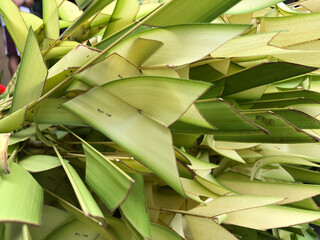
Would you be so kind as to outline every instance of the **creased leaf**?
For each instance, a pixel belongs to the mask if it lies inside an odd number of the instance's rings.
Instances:
[[[135,182],[132,189],[129,194],[127,198],[122,204],[120,208],[122,212],[126,218],[139,233],[148,239],[152,239],[151,232],[151,227],[149,218],[148,213],[146,207],[146,202],[144,184],[143,176],[135,174],[129,174],[134,180]]]
[[[285,199],[277,204],[284,204],[299,201],[320,194],[320,188],[318,185],[300,184],[287,183],[277,182],[263,182],[256,180],[250,181],[250,178],[241,174],[229,172],[221,174],[216,178],[221,184],[235,192],[242,194],[249,195],[265,196],[276,197],[281,197]]]
[[[117,167],[109,160],[87,143],[84,141],[82,141],[86,157],[86,181],[89,185],[106,205],[110,210],[116,209],[119,205],[125,201],[134,182],[134,180]]]
[[[81,207],[84,211],[85,215],[90,216],[103,218],[103,214],[94,199],[76,171],[75,170],[67,161],[62,158],[60,154],[57,150],[55,146],[54,149],[70,181],[76,195]]]
[[[226,224],[230,224],[261,230],[291,226],[305,223],[314,221],[320,218],[320,213],[317,211],[311,211],[281,206],[266,206],[263,207],[236,212],[230,213],[225,221]]]
[[[143,66],[155,66],[168,65],[179,66],[202,58],[227,41],[240,34],[249,27],[246,25],[206,24],[187,24],[185,25],[179,25],[160,28],[152,29],[134,34],[122,41],[116,46],[110,50],[110,54],[115,52],[119,54],[130,61],[132,60],[129,57],[133,49],[137,50],[136,41],[139,38],[154,40],[163,43],[163,46],[151,56],[143,63]],[[143,54],[144,49],[139,49],[140,54]]]
[[[158,175],[162,179],[168,183],[172,187],[181,194],[184,195],[179,178],[176,162],[172,145],[172,141],[170,131],[164,126],[144,115],[142,111],[134,108],[119,98],[99,87],[97,87],[78,97],[62,105],[64,108],[80,117],[84,121],[93,126],[135,157]],[[92,120],[92,115],[97,116]],[[132,122],[127,120],[132,118]]]

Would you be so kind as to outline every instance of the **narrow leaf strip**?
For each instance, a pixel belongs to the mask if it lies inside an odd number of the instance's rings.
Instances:
[[[43,6],[42,4],[43,10],[43,20],[45,36],[47,38],[53,39],[57,39],[59,36],[60,31],[59,18],[58,10],[57,6],[56,1],[52,0],[50,1],[43,1]]]
[[[81,207],[83,210],[85,215],[88,216],[98,217],[103,218],[103,214],[92,196],[81,179],[78,174],[72,166],[62,158],[60,154],[55,146],[53,146],[54,149],[67,175],[74,190]]]
[[[285,198],[277,197],[269,197],[255,196],[242,195],[238,196],[224,196],[208,201],[206,206],[199,206],[189,211],[176,211],[183,214],[195,216],[209,218],[213,218],[225,214],[239,211],[247,209],[253,209],[258,207],[270,205],[279,202]]]
[[[122,212],[126,218],[137,231],[147,239],[152,239],[150,221],[146,207],[146,202],[144,182],[143,175],[131,174],[130,175],[135,181],[134,185],[128,197],[125,201],[120,207]]]

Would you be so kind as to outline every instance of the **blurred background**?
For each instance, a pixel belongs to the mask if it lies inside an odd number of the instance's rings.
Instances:
[[[8,67],[8,59],[5,55],[3,35],[3,29],[1,25],[0,34],[0,77],[2,72],[2,78],[1,85],[2,83],[5,87],[8,84],[11,78],[10,73]]]

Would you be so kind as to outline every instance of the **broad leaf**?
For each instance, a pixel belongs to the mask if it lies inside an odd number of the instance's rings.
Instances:
[[[89,185],[105,204],[109,209],[113,211],[121,204],[125,201],[134,182],[134,180],[113,164],[110,160],[105,157],[86,142],[82,141],[83,145],[82,144],[86,157],[86,181]]]
[[[49,206],[45,206],[44,205],[42,214],[41,225],[39,226],[29,226],[30,231],[32,238],[32,240],[41,240],[46,239],[49,235],[63,225],[73,220],[71,216],[66,212],[56,208]]]
[[[26,44],[26,48],[22,57],[21,63],[17,75],[17,81],[14,92],[14,96],[11,109],[11,113],[12,113],[24,107],[33,101],[37,100],[41,95],[42,90],[47,76],[47,68],[45,64],[36,39],[31,29],[30,28]]]
[[[5,197],[0,198],[0,203],[2,207],[0,209],[0,220],[4,222],[16,222],[39,225],[41,220],[41,215],[43,200],[43,192],[41,187],[31,175],[24,169],[16,163],[11,162],[9,165],[11,172],[10,174],[5,174],[0,176],[0,195]]]
[[[77,117],[70,113],[64,109],[63,109],[59,106],[67,101],[68,100],[62,98],[58,99],[56,98],[52,98],[54,99],[47,99],[43,100],[40,104],[36,105],[34,109],[33,110],[28,112],[26,119],[28,121],[36,121],[39,123],[56,124],[60,124],[74,126],[86,126],[87,124],[82,121]]]
[[[152,29],[134,34],[122,41],[116,46],[110,50],[110,54],[116,52],[131,62],[130,55],[133,50],[137,51],[136,40],[140,38],[157,41],[163,43],[163,46],[146,60],[143,64],[143,66],[155,66],[171,64],[172,65],[177,66],[192,62],[204,57],[222,44],[245,31],[249,27],[246,25],[206,24],[189,24],[185,25],[179,25],[160,28]],[[138,53],[143,54],[145,50],[140,48]]]
[[[107,83],[118,79],[125,78],[140,76],[142,74],[137,67],[132,64],[122,57],[117,54],[112,54],[103,60],[87,69],[73,76],[76,77],[75,78],[84,82],[91,87],[98,86],[102,85]]]
[[[115,142],[152,170],[161,178],[182,195],[184,195],[179,178],[172,143],[170,131],[162,125],[146,116],[143,112],[136,109],[117,97],[99,87],[91,90],[85,94],[74,99],[62,105],[64,108],[80,117],[83,120],[97,129]],[[128,119],[134,119],[134,121],[128,121]],[[94,119],[90,116],[96,115]]]
[[[143,77],[129,78],[111,82],[103,86],[104,89],[128,103],[135,108],[142,111],[152,118],[160,122],[166,126],[170,125],[174,122],[190,107],[192,103],[208,89],[211,85],[203,82],[172,78],[154,77],[145,76],[147,77]]]
[[[232,240],[237,240],[237,238],[224,228],[212,219],[201,218],[192,216],[186,216],[187,221],[194,240],[211,240],[213,236],[217,239]]]
[[[95,240],[100,235],[96,231],[80,221],[76,219],[66,224],[54,232],[55,233],[51,235],[46,239],[51,240],[69,239],[75,237],[79,238],[80,237],[89,240]],[[106,238],[101,238],[104,239]]]
[[[304,14],[292,16],[277,18],[263,18],[262,21],[261,28],[262,32],[269,32],[282,31],[269,43],[272,45],[281,47],[295,44],[303,42],[308,42],[319,39],[320,35],[316,30],[319,26],[320,13],[311,13],[309,14]],[[308,32],[308,34],[304,33]]]
[[[33,155],[22,159],[19,161],[19,165],[23,167],[25,169],[30,172],[36,172],[47,171],[47,170],[61,166],[61,164],[58,158],[56,157],[51,156],[47,155]]]

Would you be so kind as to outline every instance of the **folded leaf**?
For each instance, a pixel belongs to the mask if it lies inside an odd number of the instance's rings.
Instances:
[[[262,32],[269,32],[282,31],[269,43],[272,45],[281,47],[295,44],[303,42],[308,42],[314,40],[319,39],[320,35],[316,30],[319,26],[320,13],[311,13],[309,14],[304,14],[278,18],[263,18],[262,21],[261,28]]]
[[[198,98],[211,86],[210,84],[198,81],[170,78],[145,76],[143,77],[129,78],[111,82],[103,86],[104,89],[128,103],[135,108],[142,111],[152,118],[160,122],[166,126],[170,125],[178,119],[191,105]]]
[[[132,189],[129,194],[126,200],[121,204],[120,208],[125,217],[139,233],[148,239],[152,239],[151,232],[151,227],[149,218],[146,207],[146,201],[143,176],[135,174],[129,174],[134,180],[135,182]]]
[[[320,219],[320,213],[317,211],[311,211],[281,206],[267,206],[263,207],[236,212],[228,214],[228,216],[224,223],[229,224],[251,228],[261,230],[286,227],[305,223],[314,221]]]
[[[241,174],[229,172],[221,174],[216,179],[224,186],[230,189],[235,192],[242,194],[249,195],[263,196],[276,197],[281,197],[285,199],[277,204],[283,204],[290,203],[302,200],[320,194],[320,187],[317,185],[297,184],[276,182],[263,182],[256,180],[250,181],[250,178]]]
[[[76,195],[80,205],[83,210],[85,215],[90,216],[96,217],[103,218],[103,214],[94,199],[89,191],[74,168],[65,160],[61,157],[60,153],[57,150],[55,146],[54,149],[59,159],[61,164],[67,175]]]
[[[263,206],[271,205],[275,203],[279,202],[285,198],[278,197],[269,197],[255,196],[241,195],[239,196],[223,196],[219,197],[207,202],[207,206],[199,206],[192,209],[188,211],[177,210],[178,213],[194,216],[208,218],[212,219],[217,216],[230,213],[248,209],[252,209]]]
[[[195,61],[202,58],[227,41],[240,34],[248,28],[248,25],[211,24],[187,24],[185,25],[179,25],[160,28],[152,29],[134,34],[119,43],[118,45],[111,49],[109,53],[114,53],[114,51],[130,61],[132,60],[129,57],[133,50],[137,51],[136,40],[140,38],[158,41],[164,44],[160,48],[143,63],[143,66],[158,66],[170,64],[171,65],[178,66]],[[143,49],[139,48],[139,53],[144,54],[143,52],[150,49]]]
[[[138,68],[129,62],[129,61],[117,54],[112,54],[103,60],[93,65],[89,68],[73,76],[77,79],[80,80],[90,86],[90,87],[99,86],[118,79],[125,78],[140,76],[141,74]]]
[[[78,97],[62,105],[64,108],[73,113],[111,139],[137,159],[143,163],[162,179],[178,192],[184,195],[179,178],[176,162],[172,145],[172,141],[170,131],[162,125],[146,116],[142,111],[132,107],[127,103],[110,93],[99,87],[97,87]],[[91,118],[94,114],[95,118]],[[131,119],[134,121],[127,121]]]
[[[110,160],[105,157],[86,142],[82,141],[83,143],[83,147],[86,157],[86,181],[88,184],[100,198],[110,210],[114,210],[127,199],[129,192],[132,187],[134,180],[113,164]]]

